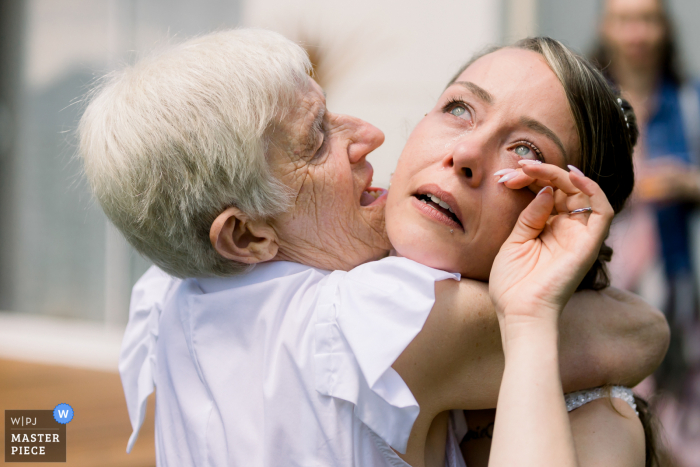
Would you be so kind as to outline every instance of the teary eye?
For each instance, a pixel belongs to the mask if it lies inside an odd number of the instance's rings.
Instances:
[[[523,141],[516,142],[514,146],[511,146],[511,150],[518,156],[522,158],[526,158],[539,160],[544,162],[544,158],[541,152],[538,147],[531,143],[523,140]]]
[[[461,106],[454,106],[449,112],[458,117],[462,115],[467,112],[467,109],[465,107]]]
[[[514,150],[514,152],[518,155],[522,157],[526,157],[532,152],[530,148],[528,146],[524,145],[518,145]]]
[[[443,108],[443,112],[448,113],[458,118],[471,122],[473,117],[473,113],[472,109],[469,105],[464,102],[462,98],[451,98],[446,104]]]

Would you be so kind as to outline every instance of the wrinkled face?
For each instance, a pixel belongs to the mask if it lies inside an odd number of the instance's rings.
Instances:
[[[537,159],[563,167],[567,164],[576,164],[579,148],[577,133],[563,87],[541,56],[533,52],[506,48],[480,58],[469,67],[445,90],[436,105],[416,127],[409,138],[394,173],[387,203],[386,218],[389,237],[398,254],[436,268],[460,273],[467,278],[487,280],[494,257],[514,226],[519,214],[535,195],[527,189],[513,191],[498,183],[494,173],[504,168],[517,168],[519,159]]]
[[[298,102],[283,118],[274,131],[269,154],[273,174],[292,191],[294,206],[272,222],[278,236],[280,249],[277,259],[294,261],[328,270],[347,270],[365,262],[385,256],[390,248],[385,232],[384,213],[386,198],[385,190],[370,188],[373,171],[365,156],[383,143],[384,134],[368,123],[346,115],[334,114],[326,110],[324,93],[314,81],[309,79],[308,86],[300,91]]]
[[[612,53],[619,59],[623,60],[633,67],[651,67],[655,66],[666,31],[663,16],[662,7],[659,0],[608,0],[606,4],[605,16],[602,26],[602,34]]]

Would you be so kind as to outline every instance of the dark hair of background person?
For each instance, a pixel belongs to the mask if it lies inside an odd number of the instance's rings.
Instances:
[[[661,19],[664,30],[664,36],[661,47],[660,53],[659,70],[661,74],[661,78],[670,82],[675,85],[683,84],[684,78],[683,68],[679,56],[675,28],[670,18],[669,12],[666,0],[657,0],[661,13]],[[599,68],[607,79],[614,83],[615,81],[610,73],[611,56],[608,45],[604,42],[603,38],[599,36],[591,54],[589,56],[590,60]]]
[[[576,126],[580,144],[580,159],[569,161],[580,168],[584,174],[599,184],[610,202],[616,214],[622,210],[634,187],[633,149],[639,134],[634,113],[631,106],[611,87],[607,80],[594,65],[556,40],[546,37],[536,37],[521,40],[509,47],[535,52],[541,55],[558,78],[564,89]],[[577,290],[601,290],[611,285],[606,266],[612,256],[613,250],[604,243],[595,262],[579,286]],[[449,83],[452,84],[466,68],[479,58],[501,48],[489,48],[473,58],[459,70]]]

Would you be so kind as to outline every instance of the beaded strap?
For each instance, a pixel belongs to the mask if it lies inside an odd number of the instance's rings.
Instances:
[[[613,386],[608,390],[602,387],[570,393],[565,395],[565,399],[567,411],[570,412],[582,406],[591,401],[606,397],[613,397],[621,399],[629,404],[638,416],[639,414],[637,410],[632,390],[623,386]]]

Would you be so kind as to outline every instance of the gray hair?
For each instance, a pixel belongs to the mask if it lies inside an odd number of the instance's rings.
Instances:
[[[224,276],[242,272],[247,266],[221,257],[210,244],[209,229],[216,216],[228,207],[234,206],[253,218],[270,218],[284,211],[291,201],[286,188],[272,176],[266,160],[269,128],[296,99],[297,92],[306,86],[310,63],[302,48],[273,31],[240,29],[214,33],[189,40],[107,77],[93,92],[79,125],[80,154],[84,162],[84,169],[95,195],[106,214],[134,248],[168,273],[180,277]]]

